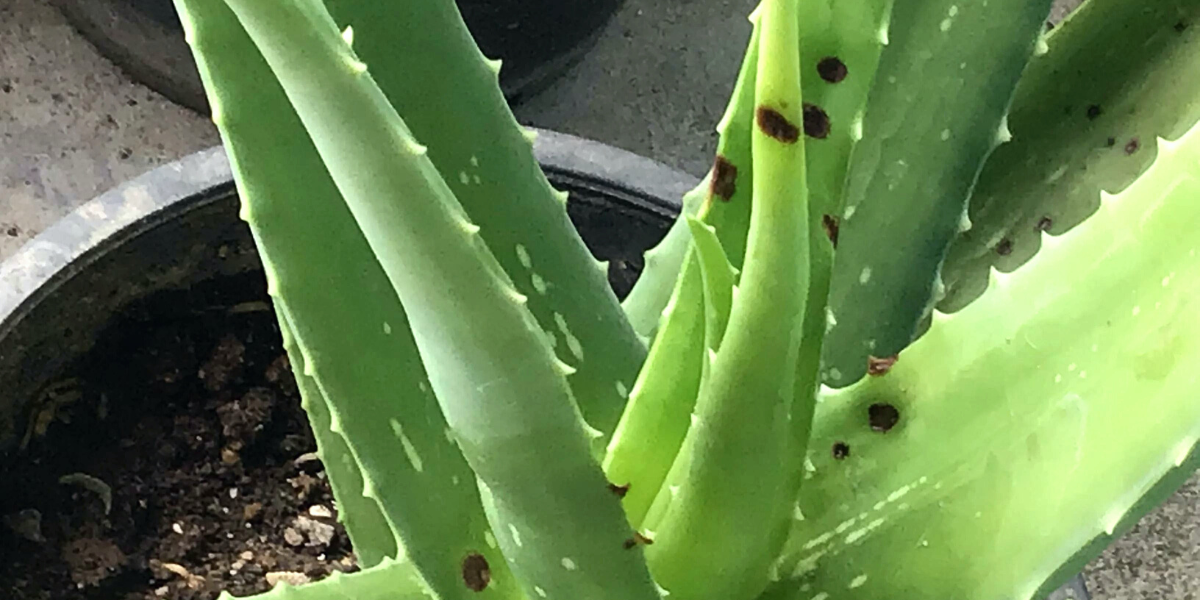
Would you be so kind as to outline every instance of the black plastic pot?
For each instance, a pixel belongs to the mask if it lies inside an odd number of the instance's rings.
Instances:
[[[505,60],[499,82],[510,102],[515,103],[547,84],[564,71],[589,48],[623,0],[585,0],[581,2],[565,2],[558,0],[457,0],[463,17],[484,53]],[[53,0],[69,21],[103,54],[137,80],[175,102],[204,113],[208,112],[208,104],[190,50],[184,40],[181,25],[171,0]]]
[[[238,201],[223,149],[213,148],[159,168],[90,201],[41,234],[0,265],[0,457],[14,448],[29,421],[31,402],[47,384],[69,378],[108,329],[131,325],[144,327],[147,320],[187,319],[196,310],[267,301],[259,260],[246,225],[237,218]],[[558,188],[570,191],[569,214],[594,254],[611,262],[610,281],[622,297],[640,271],[642,253],[662,238],[679,209],[678,198],[698,182],[695,178],[652,161],[602,144],[550,132],[540,132],[535,149],[549,178]],[[1053,600],[1088,599],[1080,578],[1052,595]]]

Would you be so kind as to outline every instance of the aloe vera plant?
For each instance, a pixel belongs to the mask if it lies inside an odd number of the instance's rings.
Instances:
[[[738,599],[940,598],[1028,600],[1055,588],[1172,490],[1200,463],[1200,404],[1191,363],[1200,358],[1196,227],[1200,225],[1200,132],[1194,127],[1200,91],[1193,88],[1200,0],[1091,0],[1049,36],[1042,31],[1050,0],[761,0],[710,171],[622,304],[567,219],[564,195],[551,188],[533,157],[530,135],[515,122],[496,83],[501,64],[479,53],[452,0],[175,0],[222,135],[318,446],[362,571],[263,594],[269,598]],[[970,303],[962,292],[1001,238],[1025,243],[1032,235],[1042,248],[1020,268],[990,269],[986,288]],[[1083,112],[1089,121],[1061,125],[1060,107]],[[1121,60],[1113,67],[1103,53],[1116,46]],[[1078,218],[1043,222],[1065,209]]]

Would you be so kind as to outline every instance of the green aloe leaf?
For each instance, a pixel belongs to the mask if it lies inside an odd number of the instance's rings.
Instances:
[[[792,536],[778,568],[782,578],[768,598],[890,598],[1026,599],[1055,588],[1179,484],[1200,462],[1200,404],[1194,400],[1198,374],[1184,366],[1200,359],[1200,270],[1196,269],[1198,242],[1190,233],[1200,225],[1200,127],[1175,142],[1159,141],[1157,162],[1124,192],[1102,197],[1100,208],[1088,221],[1059,237],[1042,237],[1043,251],[1023,269],[1008,275],[994,272],[987,293],[952,316],[935,311],[931,329],[898,356],[888,370],[845,389],[823,393],[808,456],[812,468],[800,495]]]
[[[327,475],[338,510],[338,517],[349,535],[360,568],[372,567],[387,558],[401,556],[395,538],[379,503],[363,494],[366,480],[347,441],[342,434],[332,431],[333,419],[330,406],[315,380],[304,372],[305,359],[298,345],[290,323],[279,304],[276,311],[284,346],[291,363],[300,367],[293,372],[302,400],[301,404],[306,413],[317,444],[318,454]]]
[[[1157,150],[1152,142],[1157,137],[1176,140],[1200,118],[1200,0],[1089,0],[1048,36],[1048,52],[1031,62],[1017,89],[1009,121],[1014,141],[997,149],[984,168],[969,207],[972,227],[951,245],[943,274],[947,296],[938,306],[945,311],[957,310],[982,292],[990,266],[1011,273],[1039,250],[1042,230],[1057,235],[1084,221],[1098,206],[1099,190],[1117,191],[1125,188],[1154,161]]]
[[[519,597],[502,555],[488,541],[492,539],[470,469],[457,447],[446,436],[447,424],[430,389],[402,307],[387,278],[329,176],[307,133],[267,64],[233,14],[220,0],[180,0],[177,5],[229,157],[242,202],[242,213],[260,251],[272,300],[288,316],[280,327],[294,334],[293,366],[301,383],[311,381],[318,387],[303,386],[307,408],[317,411],[328,401],[330,432],[345,438],[363,479],[359,485],[352,469],[329,471],[336,488],[357,489],[376,503],[387,522],[391,543],[377,531],[363,531],[356,523],[369,527],[375,517],[346,513],[362,507],[356,503],[343,506],[342,515],[360,558],[368,565],[375,556],[394,556],[399,544],[431,584],[446,599],[478,596],[462,584],[462,562],[476,552],[492,565],[492,583],[482,595],[498,598]],[[317,435],[323,435],[323,414],[309,413]]]
[[[552,189],[533,155],[531,133],[518,126],[496,80],[502,63],[483,57],[467,29],[453,0],[427,0],[420,2],[383,2],[376,0],[328,0],[328,7],[339,27],[352,27],[355,55],[370,68],[373,79],[413,133],[428,149],[428,156],[473,221],[482,227],[481,235],[523,296],[548,338],[554,340],[557,356],[576,370],[569,383],[587,423],[608,436],[614,430],[627,400],[620,390],[630,388],[647,354],[646,345],[629,323],[605,276],[580,238],[563,207],[567,196]]]
[[[592,430],[585,424],[565,379],[573,370],[556,358],[523,295],[518,292],[446,182],[349,45],[319,0],[266,6],[253,0],[228,0],[231,7],[275,74],[404,308],[417,347],[451,433],[475,474],[483,504],[497,540],[527,596],[548,594],[574,598],[659,598],[640,553],[624,547],[631,534],[616,497],[612,495],[591,449]]]
[[[1051,6],[1050,0],[992,0],[987,3],[964,3],[957,0],[895,2],[884,36],[888,37],[861,127],[861,140],[855,148],[848,171],[839,241],[829,294],[829,331],[823,347],[824,382],[837,388],[857,381],[876,359],[890,358],[912,340],[919,324],[936,302],[940,266],[954,237],[965,228],[966,205],[986,158],[1009,137],[1004,122],[1017,82],[1033,53]]]
[[[754,167],[752,209],[742,274],[722,342],[715,353],[696,402],[695,415],[669,480],[671,501],[661,519],[646,525],[657,532],[646,555],[657,582],[673,597],[686,599],[755,597],[767,583],[767,570],[778,549],[774,534],[780,518],[789,507],[792,439],[791,417],[810,419],[812,397],[794,398],[794,367],[800,344],[802,314],[809,280],[804,144],[800,142],[802,122],[800,66],[796,48],[799,40],[797,0],[766,0],[759,15],[759,57],[754,88],[756,122],[750,138]],[[721,573],[717,578],[696,577],[696,573]]]

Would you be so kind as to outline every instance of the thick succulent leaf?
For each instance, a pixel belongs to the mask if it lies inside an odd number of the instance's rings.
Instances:
[[[487,544],[490,534],[470,469],[457,447],[446,438],[446,422],[428,384],[402,305],[324,167],[312,143],[266,63],[233,14],[220,0],[180,0],[177,5],[209,96],[243,204],[242,212],[258,247],[273,300],[289,317],[282,326],[295,334],[294,369],[301,381],[311,379],[318,388],[305,387],[307,409],[321,409],[320,399],[328,400],[330,431],[344,436],[364,478],[362,482],[336,480],[354,472],[329,470],[336,490],[362,487],[362,494],[377,502],[396,539],[443,598],[479,597],[462,584],[462,562],[469,553],[480,553],[492,566],[493,583],[482,596],[511,599],[520,596],[499,551]],[[341,508],[359,557],[394,556],[396,542],[388,544],[376,533],[356,531],[355,504],[346,504]],[[316,433],[322,435],[322,415],[310,411]]]
[[[662,315],[662,326],[656,334],[646,361],[629,396],[629,401],[605,454],[603,468],[609,480],[624,490],[623,507],[631,526],[640,528],[664,482],[687,433],[702,375],[704,339],[704,304],[701,272],[693,251],[685,252],[687,263],[676,283],[676,289]],[[688,232],[686,240],[690,247],[691,237]]]
[[[695,244],[696,255],[701,271],[704,292],[705,328],[704,338],[706,352],[716,352],[720,347],[728,326],[735,290],[737,273],[730,263],[713,227],[705,224],[693,217],[686,219]]]
[[[804,144],[800,142],[802,118],[798,38],[797,0],[765,0],[759,13],[760,47],[755,86],[756,126],[751,136],[755,169],[749,233],[739,290],[732,304],[727,333],[714,355],[696,404],[695,416],[677,461],[687,466],[679,472],[678,491],[660,522],[646,524],[657,532],[646,554],[656,580],[674,599],[754,598],[767,584],[767,570],[778,549],[773,532],[790,502],[789,486],[792,413],[812,413],[811,397],[793,400],[794,366],[800,343],[801,316],[808,289],[807,188],[804,182]],[[720,573],[720,577],[696,577],[697,573]]]
[[[573,370],[557,359],[527,304],[465,213],[455,195],[342,35],[320,0],[264,5],[256,0],[227,1],[280,82],[406,312],[416,345],[452,434],[477,477],[483,503],[497,540],[527,596],[547,594],[573,598],[659,598],[640,553],[624,547],[632,532],[592,453],[589,430],[574,402],[565,376]]]
[[[619,390],[630,388],[646,356],[646,345],[629,324],[603,271],[599,270],[564,210],[566,195],[552,190],[532,153],[531,138],[515,121],[496,79],[501,63],[489,61],[481,54],[461,18],[454,0],[427,0],[419,2],[383,2],[376,0],[327,0],[328,8],[340,27],[352,27],[355,54],[371,68],[372,77],[419,141],[428,146],[428,155],[473,222],[482,226],[481,235],[520,292],[529,298],[528,307],[548,336],[554,338],[559,357],[577,370],[570,383],[582,413],[590,425],[608,435],[614,430],[626,402]]]
[[[379,503],[363,494],[365,479],[360,466],[356,461],[348,443],[341,433],[332,431],[333,420],[330,405],[313,378],[304,373],[304,358],[290,324],[279,303],[275,309],[285,349],[291,364],[300,366],[293,374],[302,399],[301,404],[306,413],[316,441],[318,458],[322,461],[338,510],[338,518],[349,535],[360,569],[377,565],[386,558],[401,556],[395,538]]]
[[[1047,38],[1049,52],[1032,60],[1018,87],[1009,120],[1015,139],[996,151],[985,166],[971,201],[970,214],[972,225],[950,248],[943,274],[947,296],[938,306],[945,311],[955,311],[982,292],[991,265],[1009,273],[1038,252],[1042,230],[1058,234],[1076,225],[1097,209],[1099,190],[1124,190],[1156,157],[1155,138],[1176,139],[1200,118],[1200,26],[1200,0],[1089,0]]]
[[[644,527],[648,513],[660,515],[665,508],[661,495],[670,489],[664,485],[686,435],[699,390],[706,357],[704,350],[704,306],[703,279],[684,211],[672,227],[673,235],[651,251],[657,263],[648,265],[630,295],[640,294],[638,304],[627,308],[645,312],[662,306],[659,328],[605,459],[605,471],[614,482],[629,486],[623,504],[633,526]],[[696,211],[702,220],[726,221],[725,231],[733,232],[726,241],[735,247],[739,261],[743,256],[750,209],[750,145],[758,56],[759,28],[753,16],[754,27],[729,107],[719,127],[718,157],[712,170],[689,200],[703,199]],[[669,277],[676,281],[668,297],[652,290]]]
[[[319,581],[298,586],[281,583],[269,591],[251,596],[237,597],[252,600],[435,600],[439,598],[425,583],[419,572],[410,561],[389,559],[374,567],[351,574],[336,572]],[[232,600],[236,597],[223,593],[218,600]]]
[[[1007,275],[994,272],[987,293],[952,316],[935,311],[931,329],[904,351],[887,373],[823,395],[808,457],[813,467],[800,496],[794,531],[779,566],[783,579],[768,598],[887,598],[1027,599],[1058,585],[1180,483],[1200,460],[1195,448],[1200,435],[1200,404],[1195,397],[1199,373],[1189,366],[1200,360],[1200,265],[1194,233],[1200,220],[1200,129],[1194,129],[1177,142],[1159,141],[1157,163],[1122,193],[1103,197],[1099,209],[1088,221],[1060,237],[1043,236],[1043,251],[1021,270]]]
[[[993,0],[988,3],[963,3],[956,0],[935,0],[920,2],[896,2],[885,35],[890,39],[882,55],[861,128],[861,137],[850,163],[836,260],[829,299],[831,326],[823,347],[824,379],[829,385],[842,386],[856,381],[867,371],[870,357],[888,358],[907,345],[935,300],[939,269],[954,236],[965,228],[966,204],[986,157],[1008,136],[1004,121],[1017,82],[1035,47],[1051,5],[1050,0]]]
[[[635,331],[649,341],[656,335],[665,310],[676,289],[691,242],[690,232],[686,217],[696,215],[710,189],[712,173],[710,172],[696,187],[683,196],[683,209],[662,240],[654,247],[644,253],[644,267],[636,282],[622,303],[622,307]]]

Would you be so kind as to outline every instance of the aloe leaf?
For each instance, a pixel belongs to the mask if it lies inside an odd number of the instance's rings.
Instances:
[[[727,328],[732,306],[737,274],[720,243],[715,229],[693,217],[686,220],[691,231],[702,276],[704,292],[705,320],[705,352],[713,352],[719,350]]]
[[[703,363],[704,309],[701,272],[693,254],[690,250],[685,256],[690,263],[683,269],[670,302],[662,314],[663,325],[654,338],[645,364],[629,394],[629,402],[605,453],[603,468],[610,481],[622,490],[624,511],[631,526],[640,528],[667,476],[686,435],[700,384]],[[687,241],[690,247],[690,232]]]
[[[328,577],[315,582],[297,586],[281,583],[265,593],[239,597],[255,600],[435,600],[440,598],[428,588],[412,562],[388,558],[377,566],[356,573],[346,574],[336,571]],[[224,592],[217,600],[232,600],[236,597]]]
[[[428,156],[473,221],[482,226],[481,235],[520,292],[529,298],[528,307],[548,336],[555,338],[558,356],[577,370],[570,383],[582,413],[592,427],[611,435],[626,404],[620,389],[629,389],[648,353],[644,342],[629,324],[603,270],[595,269],[595,260],[572,225],[565,209],[566,194],[554,191],[534,158],[530,135],[517,124],[497,82],[500,61],[490,61],[480,53],[452,0],[426,0],[419,2],[382,2],[375,0],[328,0],[329,9],[340,27],[352,27],[355,54],[370,67],[374,80],[414,134],[428,149]]]
[[[726,257],[714,230],[693,217],[682,220],[689,228],[688,238],[696,244],[686,255],[689,261],[677,283],[678,288],[664,314],[664,328],[652,345],[650,355],[630,397],[630,405],[606,453],[604,468],[610,480],[624,487],[623,506],[632,527],[642,528],[656,503],[664,508],[663,487],[687,432],[703,375],[706,371],[708,351],[718,348],[727,324],[736,274]]]
[[[1155,160],[1154,138],[1176,139],[1200,118],[1200,27],[1200,0],[1089,0],[1048,36],[1048,53],[1032,60],[1018,87],[1009,120],[1014,141],[996,150],[984,169],[970,204],[971,229],[955,240],[950,249],[943,274],[947,296],[938,306],[945,311],[955,311],[980,294],[991,266],[1010,273],[1039,251],[1042,230],[1055,234],[1069,230],[1096,210],[1100,190],[1118,191],[1126,187]]]
[[[668,304],[676,289],[690,245],[691,239],[686,217],[696,215],[703,201],[709,194],[712,174],[711,170],[696,188],[684,195],[681,212],[664,237],[657,245],[644,253],[644,268],[621,305],[631,325],[640,336],[650,340],[656,335]]]
[[[305,359],[297,344],[293,328],[278,302],[275,308],[285,350],[292,364],[300,366],[293,373],[301,398],[301,404],[306,413],[317,444],[317,453],[324,467],[338,510],[338,517],[350,538],[360,569],[375,566],[386,558],[399,556],[397,541],[378,502],[363,494],[366,480],[345,438],[332,430],[333,420],[329,404],[321,392],[315,380],[304,373]]]
[[[905,347],[914,337],[917,326],[935,301],[938,272],[952,238],[965,228],[965,206],[986,157],[1008,137],[1004,121],[1016,84],[1036,45],[1051,4],[1049,0],[993,0],[987,4],[934,0],[925,2],[897,2],[893,8],[884,48],[861,128],[862,139],[855,148],[847,178],[838,249],[830,287],[830,329],[823,346],[824,381],[836,387],[857,381],[867,370],[872,358],[886,359]]]
[[[402,307],[387,278],[329,176],[310,139],[271,70],[233,14],[220,0],[180,0],[176,5],[195,56],[234,175],[242,203],[242,217],[248,223],[265,268],[269,294],[288,319],[280,326],[294,333],[298,354],[292,352],[295,375],[319,385],[303,399],[310,411],[321,408],[320,399],[329,401],[329,430],[344,437],[363,476],[363,482],[336,480],[354,472],[329,470],[334,488],[358,489],[378,504],[392,534],[443,599],[476,596],[462,584],[462,562],[476,552],[492,565],[492,583],[482,595],[499,599],[520,596],[499,551],[488,544],[491,535],[469,467],[457,448],[445,436],[447,424],[430,389]],[[386,543],[380,535],[355,532],[355,504],[346,504],[342,511],[359,557],[394,556],[397,542]],[[322,435],[321,414],[310,413],[317,435]]]
[[[606,474],[618,485],[629,485],[622,503],[633,527],[644,528],[649,513],[662,513],[664,501],[659,497],[670,488],[664,487],[688,430],[705,364],[704,339],[705,321],[703,281],[685,211],[676,221],[664,242],[649,252],[657,257],[654,265],[649,264],[629,296],[639,295],[636,303],[626,309],[640,313],[660,309],[659,324],[646,363],[641,370],[604,460]],[[739,261],[744,251],[752,186],[748,184],[751,159],[750,139],[758,58],[759,26],[753,17],[754,26],[729,107],[719,126],[718,158],[701,185],[689,194],[689,200],[701,202],[695,210],[702,220],[714,219],[728,223],[721,231],[730,231],[725,241],[737,249]],[[676,280],[669,296],[659,293],[662,282],[673,276]]]
[[[812,410],[811,398],[793,399],[793,371],[800,340],[800,323],[808,282],[807,197],[804,182],[804,144],[800,142],[802,117],[796,0],[766,0],[759,15],[760,47],[755,84],[756,126],[751,138],[754,161],[754,187],[747,248],[738,294],[733,302],[726,335],[715,355],[696,404],[696,414],[678,459],[689,465],[671,505],[657,526],[653,544],[646,555],[658,583],[675,598],[751,598],[767,584],[767,569],[778,548],[771,534],[788,503],[791,436],[789,416]],[[695,577],[696,573],[721,573],[719,578]]]
[[[821,0],[801,3],[799,10],[801,70],[810,125],[805,139],[814,232],[824,235],[826,222],[836,225],[846,166],[859,134],[863,108],[877,67],[882,44],[879,33],[889,14],[892,0]],[[663,242],[647,253],[646,267],[624,304],[631,320],[642,334],[653,332],[673,290],[666,282],[679,276],[687,249],[686,216],[702,214],[702,220],[716,226],[734,267],[740,267],[743,260],[751,186],[750,131],[754,113],[753,94],[758,45],[753,32],[729,104],[717,130],[720,135],[715,163],[700,186],[685,199],[685,209]],[[690,210],[690,201],[702,200],[701,209]],[[714,199],[713,177],[719,182]],[[817,293],[821,306],[825,295]]]
[[[662,507],[668,487],[661,487],[683,438],[695,400],[704,358],[698,340],[684,337],[701,329],[699,265],[687,258],[692,248],[685,221],[692,213],[690,202],[700,202],[694,213],[704,222],[713,226],[730,262],[738,269],[744,259],[753,185],[751,134],[754,127],[759,28],[756,13],[750,19],[754,26],[729,105],[717,129],[720,136],[714,165],[700,187],[687,196],[686,209],[662,243],[647,254],[647,266],[624,305],[632,320],[641,333],[671,332],[657,355],[653,348],[622,417],[621,433],[610,447],[605,469],[613,479],[631,483],[624,503],[633,525],[641,527],[655,501]],[[813,130],[805,139],[809,176],[811,282],[805,317],[805,340],[797,364],[797,394],[811,395],[826,321],[824,309],[837,220],[826,215],[836,215],[846,165],[880,53],[881,43],[878,34],[892,0],[864,0],[856,2],[804,2],[799,8],[801,75]],[[802,441],[808,435],[807,419],[795,419],[795,438]],[[676,277],[673,289],[663,283]],[[662,322],[661,330],[647,325]]]
[[[312,0],[266,6],[254,0],[229,0],[229,4],[275,74],[404,307],[419,352],[451,432],[476,476],[483,503],[499,544],[527,596],[544,594],[576,598],[658,598],[640,553],[623,547],[631,533],[617,499],[612,495],[590,448],[590,431],[579,412],[565,378],[572,370],[557,359],[526,303],[466,215],[452,191],[343,37],[320,1]]]
[[[808,457],[814,467],[800,495],[799,516],[780,567],[785,578],[767,598],[888,598],[1026,599],[1057,586],[1185,479],[1200,461],[1200,404],[1194,400],[1198,374],[1187,366],[1200,359],[1200,274],[1194,230],[1200,223],[1200,127],[1175,142],[1159,141],[1156,163],[1122,193],[1104,196],[1091,219],[1059,237],[1043,237],[1043,252],[1012,275],[994,272],[988,292],[956,314],[934,313],[932,328],[903,352],[887,372],[822,396]]]

